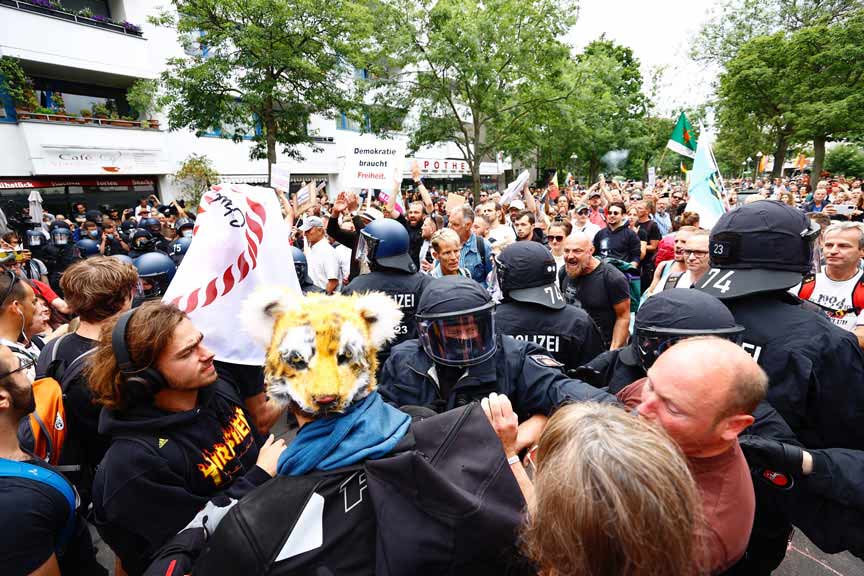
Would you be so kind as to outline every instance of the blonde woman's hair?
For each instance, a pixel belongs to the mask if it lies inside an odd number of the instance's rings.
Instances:
[[[535,495],[522,536],[525,553],[549,576],[594,576],[605,575],[628,576],[679,576],[696,574],[698,570],[697,536],[701,522],[701,504],[695,484],[682,453],[661,429],[616,407],[597,404],[573,404],[560,408],[549,421],[541,437],[537,454],[538,466],[534,481]]]

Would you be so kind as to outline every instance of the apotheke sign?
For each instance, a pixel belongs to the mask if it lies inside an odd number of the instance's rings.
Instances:
[[[470,175],[471,171],[467,162],[463,160],[443,159],[411,158],[407,158],[405,172],[410,174],[412,164],[416,160],[421,170],[421,174],[425,176],[452,176],[457,177],[465,175]]]

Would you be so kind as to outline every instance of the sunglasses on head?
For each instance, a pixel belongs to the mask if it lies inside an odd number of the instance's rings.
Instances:
[[[29,369],[35,365],[35,360],[30,358],[21,360],[19,356],[19,367],[2,374],[0,374],[0,381],[18,372]]]

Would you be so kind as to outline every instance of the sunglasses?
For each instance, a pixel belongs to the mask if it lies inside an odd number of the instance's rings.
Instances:
[[[547,236],[550,241],[553,241],[560,242],[564,240],[565,236],[561,235],[549,235]]]
[[[608,214],[611,215],[621,215],[624,214],[620,211],[609,211]]]
[[[11,375],[21,371],[27,370],[34,366],[36,362],[33,358],[29,358],[25,360],[19,358],[19,367],[6,373],[0,374],[0,380],[4,379]]]

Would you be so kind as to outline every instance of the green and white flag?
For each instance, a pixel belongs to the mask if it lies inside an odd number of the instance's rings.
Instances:
[[[696,153],[697,144],[694,132],[691,125],[683,112],[682,112],[670,137],[667,143],[667,148],[675,152],[693,159]]]

